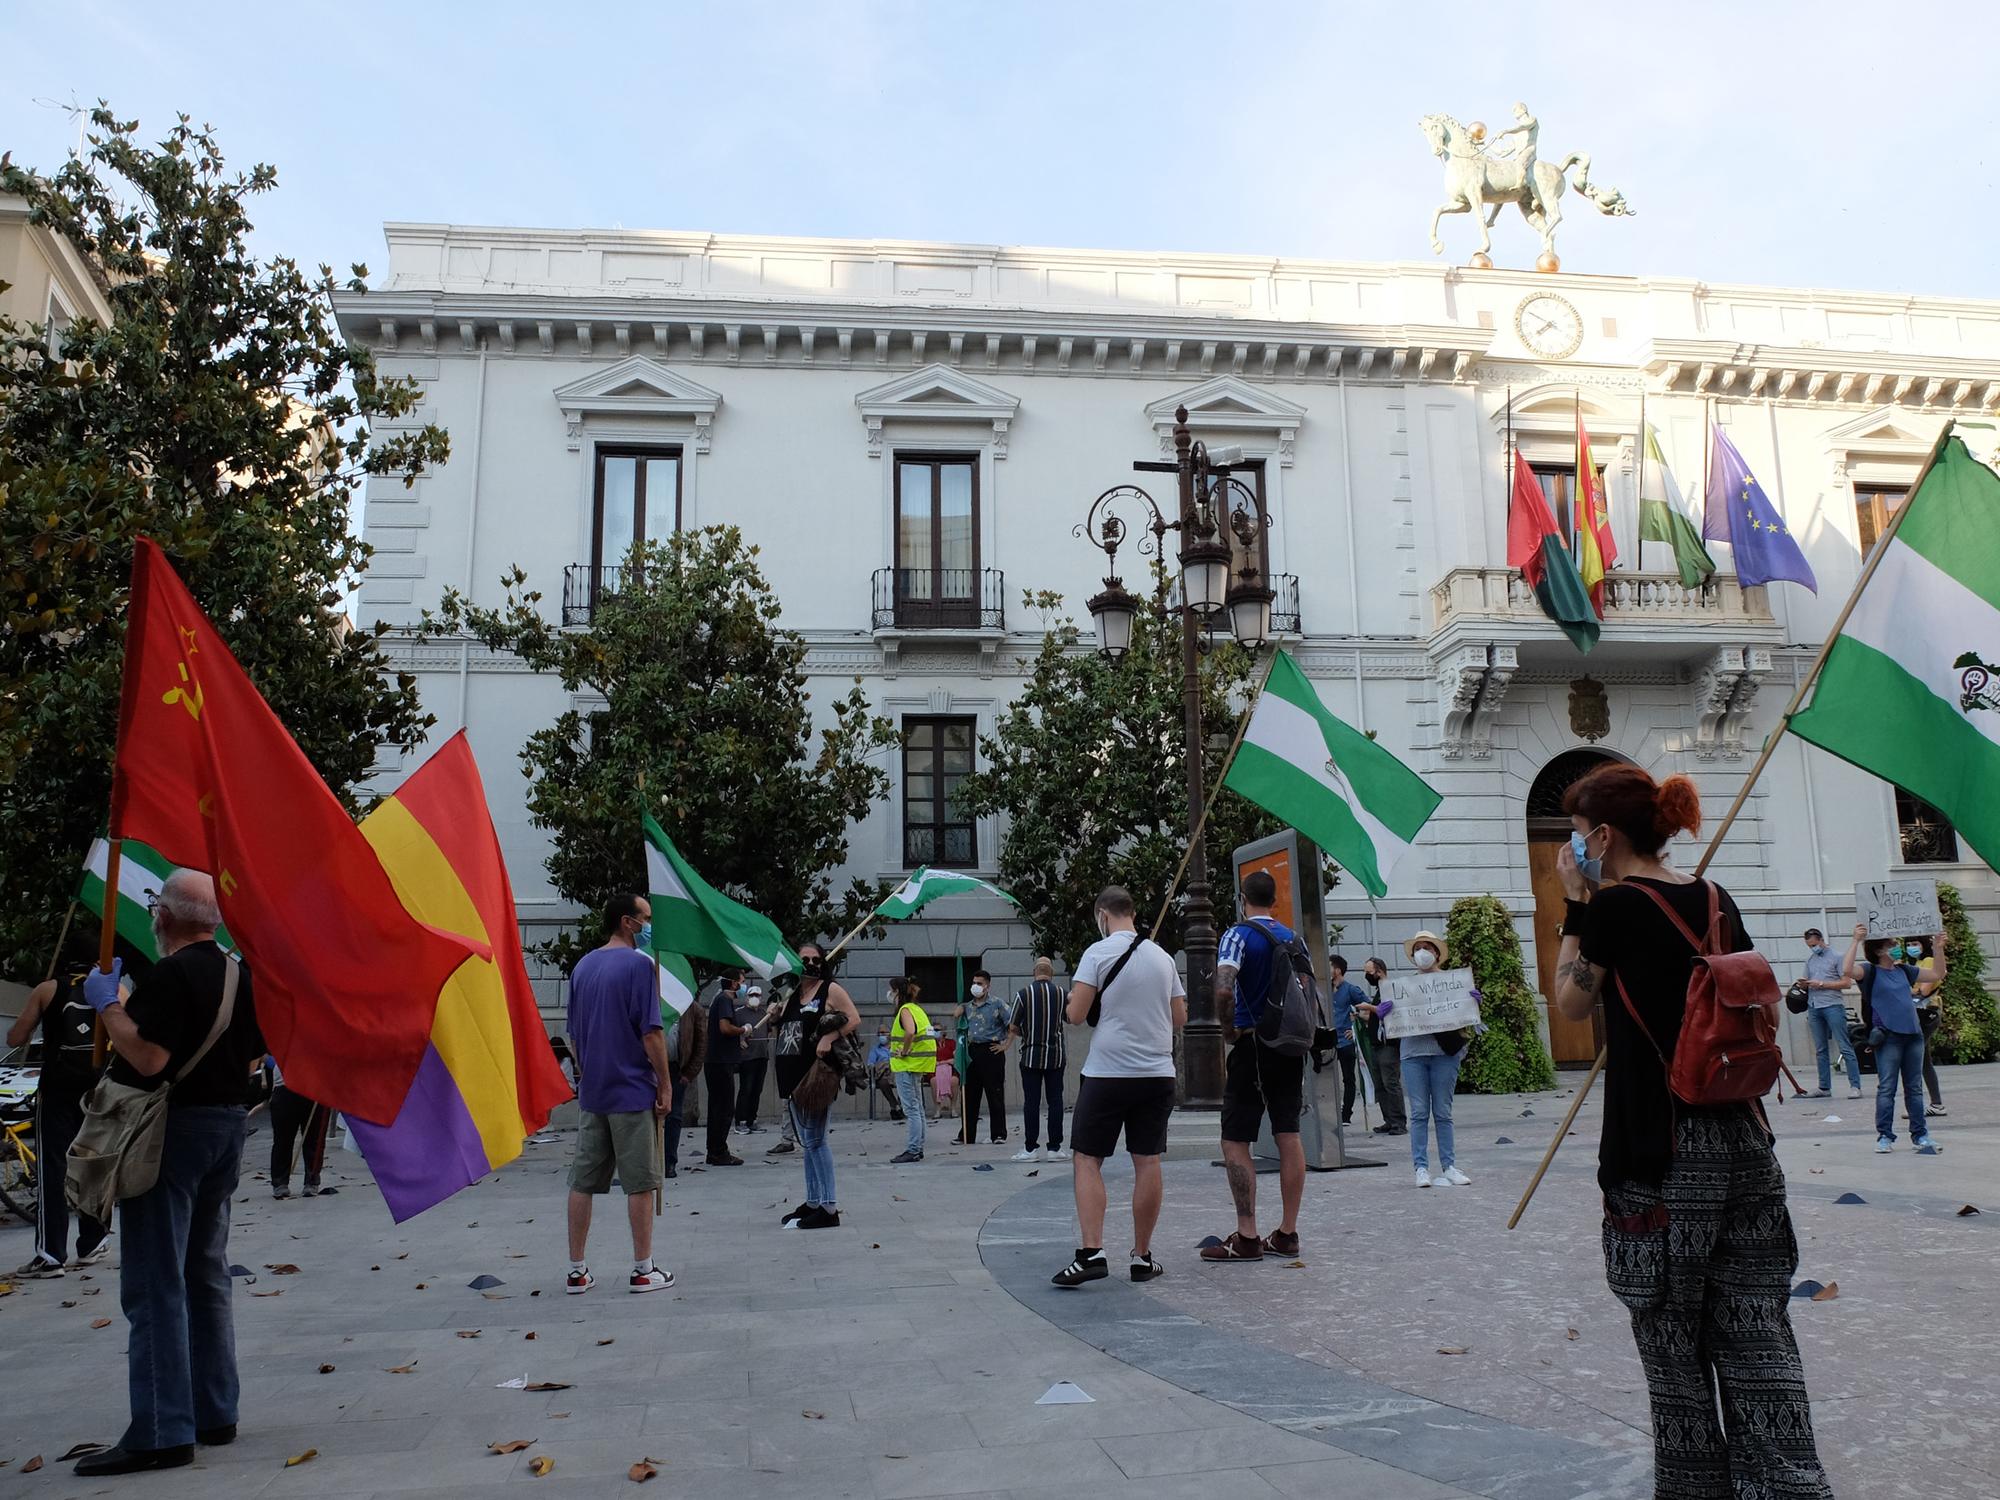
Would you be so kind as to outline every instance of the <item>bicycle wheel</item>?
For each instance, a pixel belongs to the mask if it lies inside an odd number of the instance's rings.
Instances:
[[[37,1220],[37,1184],[35,1164],[15,1137],[0,1138],[0,1202],[8,1211],[32,1225]]]

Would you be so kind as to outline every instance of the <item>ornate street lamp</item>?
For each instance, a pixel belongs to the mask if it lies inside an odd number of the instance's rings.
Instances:
[[[1219,1108],[1223,1081],[1223,1047],[1213,983],[1217,942],[1209,887],[1204,834],[1203,733],[1198,657],[1222,620],[1238,642],[1255,651],[1269,639],[1273,596],[1256,564],[1258,540],[1269,526],[1257,493],[1231,475],[1243,454],[1239,447],[1210,450],[1192,438],[1185,406],[1175,411],[1173,462],[1134,462],[1135,470],[1176,474],[1178,506],[1170,522],[1149,494],[1135,485],[1118,485],[1099,495],[1074,533],[1104,550],[1108,564],[1103,588],[1086,605],[1097,626],[1100,652],[1115,664],[1130,651],[1140,602],[1126,589],[1117,571],[1117,550],[1130,533],[1117,508],[1127,501],[1142,511],[1136,549],[1141,557],[1163,558],[1167,531],[1180,533],[1178,603],[1171,603],[1163,585],[1151,605],[1162,617],[1177,613],[1182,625],[1184,686],[1184,748],[1188,778],[1188,830],[1192,843],[1185,887],[1182,944],[1187,963],[1188,1017],[1182,1052],[1181,1102],[1189,1108]],[[1231,578],[1235,558],[1224,528],[1235,537],[1244,562]]]

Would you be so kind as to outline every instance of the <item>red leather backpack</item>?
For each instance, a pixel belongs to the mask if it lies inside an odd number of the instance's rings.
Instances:
[[[1707,1106],[1758,1100],[1773,1087],[1783,1062],[1776,1040],[1780,986],[1768,960],[1756,951],[1722,952],[1723,924],[1718,887],[1707,881],[1708,919],[1706,936],[1698,938],[1659,891],[1640,881],[1632,886],[1650,897],[1696,951],[1675,1053],[1668,1059],[1638,1013],[1620,977],[1616,983],[1627,1011],[1660,1056],[1672,1094],[1687,1104]]]

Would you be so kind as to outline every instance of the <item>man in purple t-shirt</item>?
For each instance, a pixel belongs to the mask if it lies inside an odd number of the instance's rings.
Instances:
[[[595,1284],[584,1258],[595,1196],[608,1192],[615,1173],[626,1195],[635,1263],[627,1287],[635,1294],[673,1287],[673,1274],[654,1265],[651,1253],[653,1218],[649,1197],[663,1180],[657,1156],[658,1122],[671,1105],[671,1079],[661,1018],[659,969],[651,954],[650,902],[641,895],[614,896],[604,916],[604,944],[581,959],[571,976],[568,1021],[569,1042],[578,1067],[581,1127],[569,1174],[567,1293],[582,1294]]]

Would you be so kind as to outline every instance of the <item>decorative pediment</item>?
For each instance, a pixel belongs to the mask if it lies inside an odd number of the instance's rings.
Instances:
[[[1894,406],[1882,406],[1830,429],[1827,434],[1828,450],[1833,463],[1832,482],[1843,487],[1858,479],[1863,483],[1908,484],[1935,442],[1936,432],[1923,430],[1931,425]]]
[[[1161,437],[1164,451],[1171,455],[1171,434],[1178,408],[1187,407],[1189,425],[1206,439],[1212,434],[1264,438],[1275,447],[1281,466],[1291,466],[1298,427],[1304,422],[1307,408],[1233,375],[1224,375],[1148,404],[1145,413]]]
[[[966,423],[991,422],[993,457],[1006,458],[1009,430],[1020,406],[1019,397],[950,366],[933,363],[858,394],[855,399],[867,431],[869,456],[879,458],[883,451],[885,420]]]
[[[647,356],[635,355],[555,390],[552,396],[565,416],[572,450],[579,445],[586,417],[675,417],[691,419],[696,453],[709,452],[712,421],[723,396]]]

